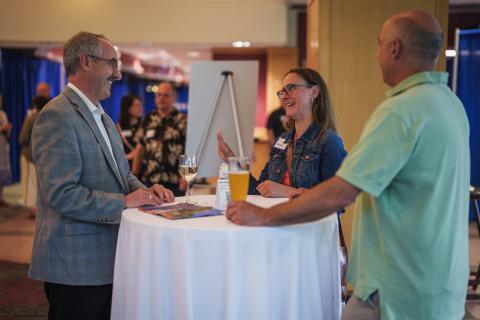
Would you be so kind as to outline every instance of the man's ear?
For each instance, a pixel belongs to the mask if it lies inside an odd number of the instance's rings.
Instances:
[[[403,49],[402,43],[399,38],[395,38],[391,41],[390,46],[390,54],[393,60],[397,60],[399,59]]]
[[[80,54],[79,60],[80,64],[80,68],[81,68],[86,71],[90,70],[90,69],[92,66],[92,59],[89,58],[87,54],[82,54],[81,56]]]

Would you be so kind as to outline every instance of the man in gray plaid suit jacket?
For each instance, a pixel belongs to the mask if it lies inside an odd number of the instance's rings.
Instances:
[[[49,304],[49,319],[110,319],[110,311],[114,262],[118,229],[123,209],[148,204],[157,204],[174,201],[172,192],[157,184],[148,189],[131,173],[124,152],[121,139],[111,119],[104,113],[99,101],[109,97],[112,81],[121,79],[116,52],[109,40],[102,36],[80,31],[64,45],[64,63],[69,82],[63,92],[49,103],[39,114],[34,127],[32,137],[33,158],[37,169],[38,185],[38,210],[32,258],[29,274],[31,278],[45,281],[45,290]]]

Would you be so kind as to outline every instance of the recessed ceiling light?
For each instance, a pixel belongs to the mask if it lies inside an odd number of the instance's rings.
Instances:
[[[201,54],[197,51],[189,51],[191,52],[187,52],[189,53],[187,54],[189,58],[198,58],[200,55]]]
[[[237,48],[246,47],[250,47],[251,43],[248,41],[234,41],[233,43],[232,41],[232,46]]]
[[[446,50],[445,53],[446,57],[455,57],[456,55],[456,51],[454,50],[448,49],[450,50]]]

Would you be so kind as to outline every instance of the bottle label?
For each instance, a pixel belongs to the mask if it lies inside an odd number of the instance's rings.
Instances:
[[[230,197],[229,183],[228,179],[218,179],[217,181],[216,196],[216,201],[215,208],[220,210],[224,212],[226,210]]]

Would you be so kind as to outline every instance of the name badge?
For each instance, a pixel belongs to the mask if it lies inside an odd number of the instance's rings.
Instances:
[[[123,136],[127,138],[132,136],[132,131],[130,130],[123,130],[122,132]]]
[[[153,129],[149,130],[148,130],[146,134],[146,138],[150,138],[154,137],[155,133],[155,130]]]
[[[288,144],[284,138],[279,138],[276,142],[274,146],[273,147],[281,150],[285,150],[287,148]]]

